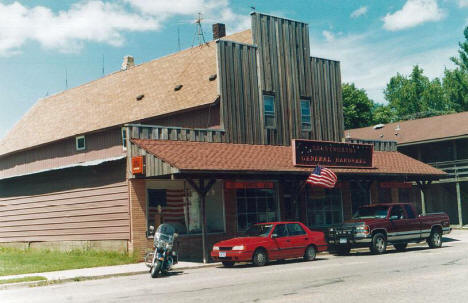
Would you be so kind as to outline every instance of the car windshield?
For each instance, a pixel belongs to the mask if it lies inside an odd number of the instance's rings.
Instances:
[[[273,225],[269,224],[260,224],[258,225],[254,225],[249,228],[245,233],[245,236],[251,236],[256,237],[254,236],[261,237],[267,237],[271,230]]]
[[[353,215],[353,219],[357,219],[378,218],[386,218],[388,210],[388,206],[374,206],[372,207],[365,207],[359,208],[355,214]]]

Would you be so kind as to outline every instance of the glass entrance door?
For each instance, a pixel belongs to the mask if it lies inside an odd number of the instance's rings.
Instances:
[[[326,227],[332,225],[342,223],[343,219],[342,198],[341,190],[337,189],[328,190],[326,189],[314,189],[308,188],[306,191],[306,202],[307,224],[308,226],[316,228]]]

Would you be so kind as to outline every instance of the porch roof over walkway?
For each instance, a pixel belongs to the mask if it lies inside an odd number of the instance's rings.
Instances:
[[[287,174],[306,175],[311,172],[311,167],[297,167],[293,165],[293,154],[291,146],[254,145],[242,144],[197,142],[141,139],[131,139],[132,143],[172,168],[172,172],[188,174],[251,174],[266,175]],[[398,152],[373,151],[373,168],[331,168],[337,175],[345,177],[362,178],[383,178],[388,177],[402,179],[407,181],[428,180],[435,180],[447,175],[442,171]],[[163,175],[168,173],[156,173],[151,176]]]

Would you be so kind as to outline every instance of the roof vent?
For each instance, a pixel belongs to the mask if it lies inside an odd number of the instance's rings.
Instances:
[[[385,125],[383,124],[378,124],[373,127],[374,130],[383,128]]]
[[[174,91],[179,91],[183,86],[184,85],[180,84],[176,86],[175,85]]]
[[[213,81],[217,78],[217,74],[213,74],[209,76],[209,81]]]
[[[130,69],[130,68],[135,66],[134,59],[134,57],[132,56],[127,56],[129,55],[125,56],[122,63],[121,70],[124,71]]]
[[[140,94],[142,95],[138,95],[136,98],[137,101],[139,101],[143,99],[144,98],[144,94]]]

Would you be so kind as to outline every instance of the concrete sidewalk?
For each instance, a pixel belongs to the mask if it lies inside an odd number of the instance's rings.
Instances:
[[[4,276],[0,276],[0,280],[6,280],[26,277],[37,276],[45,277],[47,280],[40,281],[0,284],[0,290],[8,288],[32,285],[41,285],[45,283],[70,281],[86,279],[95,279],[123,275],[130,275],[148,273],[149,275],[149,269],[144,262],[131,264],[110,266],[87,268],[58,271],[26,274]],[[194,262],[180,262],[173,267],[173,270],[193,269],[207,267],[212,267],[220,265],[220,263],[210,263],[206,264]]]

